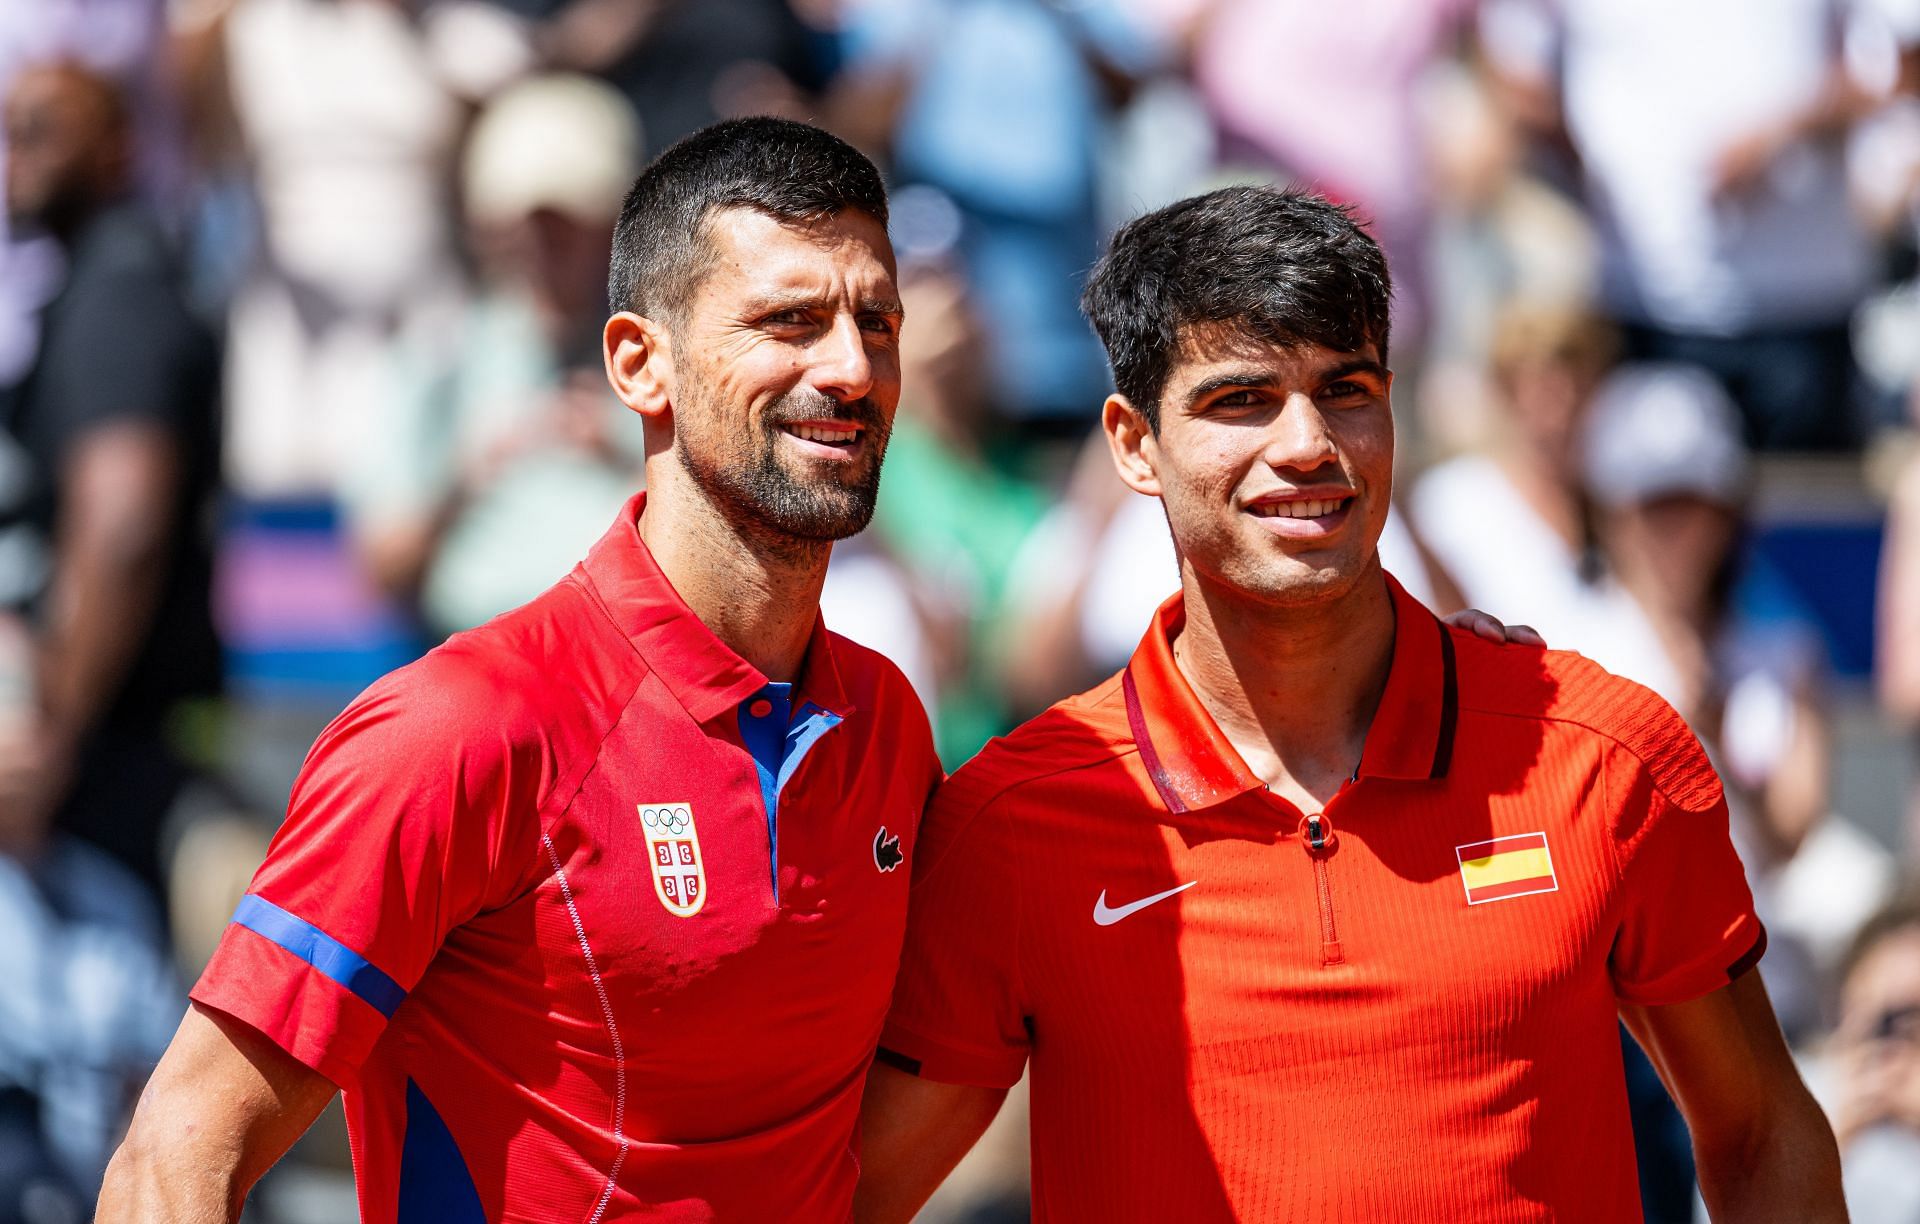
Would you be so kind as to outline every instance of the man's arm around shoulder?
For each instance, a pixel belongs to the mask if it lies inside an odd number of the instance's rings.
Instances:
[[[1839,1157],[1831,1127],[1801,1079],[1782,1036],[1758,972],[1750,970],[1726,986],[1694,1001],[1669,1005],[1622,1007],[1622,1018],[1649,1055],[1679,1105],[1691,1132],[1701,1192],[1713,1220],[1818,1224],[1846,1221]]]
[[[238,1220],[242,1202],[255,1182],[311,1124],[335,1093],[336,1086],[247,1025],[197,1003],[190,1007],[170,1046],[142,1094],[126,1138],[109,1167],[95,1219],[114,1224],[230,1224]]]

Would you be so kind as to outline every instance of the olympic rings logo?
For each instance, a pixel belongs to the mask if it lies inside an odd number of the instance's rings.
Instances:
[[[668,807],[642,807],[641,813],[644,824],[651,830],[671,835],[679,835],[692,825],[691,815],[684,808]]]

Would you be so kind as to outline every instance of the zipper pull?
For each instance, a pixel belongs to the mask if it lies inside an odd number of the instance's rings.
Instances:
[[[1305,845],[1312,863],[1318,900],[1322,948],[1322,966],[1333,966],[1345,962],[1344,950],[1337,929],[1331,885],[1329,861],[1335,848],[1334,834],[1330,822],[1324,813],[1315,813],[1304,820]]]
[[[1318,854],[1329,850],[1333,840],[1331,826],[1323,813],[1316,813],[1306,817],[1306,825],[1309,853]]]

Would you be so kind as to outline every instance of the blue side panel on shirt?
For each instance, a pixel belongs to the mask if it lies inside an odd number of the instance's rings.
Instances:
[[[407,1080],[407,1118],[400,1165],[397,1220],[401,1224],[486,1224],[484,1213],[472,1176],[446,1124],[414,1081]]]
[[[343,986],[391,1019],[407,992],[386,973],[315,926],[255,894],[243,896],[231,920],[278,945]]]

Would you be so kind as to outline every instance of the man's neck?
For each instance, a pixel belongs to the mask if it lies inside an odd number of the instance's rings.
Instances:
[[[1183,565],[1186,624],[1175,643],[1175,660],[1204,707],[1256,776],[1307,813],[1318,812],[1341,784],[1357,772],[1367,731],[1383,695],[1392,661],[1395,623],[1391,595],[1376,563],[1348,592],[1327,603],[1290,609],[1252,602],[1205,583]]]
[[[774,682],[794,682],[801,670],[815,621],[831,546],[823,541],[777,541],[756,537],[734,524],[686,481],[651,488],[639,524],[640,535],[668,580],[698,618],[727,646]]]

